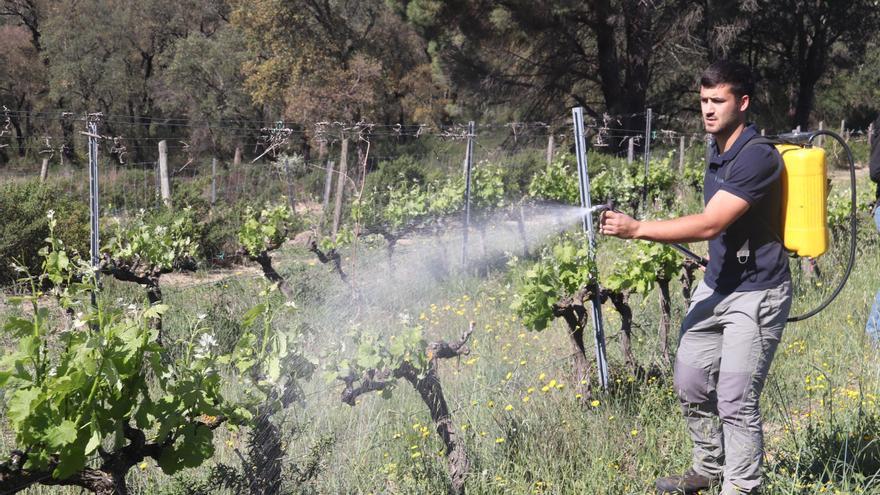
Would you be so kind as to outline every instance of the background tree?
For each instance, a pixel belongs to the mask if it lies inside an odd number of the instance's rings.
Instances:
[[[288,2],[269,0],[246,2],[234,0],[232,22],[242,32],[244,40],[256,55],[244,65],[247,89],[257,103],[281,109],[285,117],[297,122],[340,121],[356,122],[363,119],[371,122],[404,123],[413,115],[403,105],[404,98],[418,87],[424,92],[432,87],[425,70],[424,43],[410,26],[405,24],[380,0],[353,1],[349,0],[299,0]]]
[[[548,120],[565,113],[565,109],[575,105],[583,106],[597,120],[606,113],[621,120],[619,127],[639,130],[645,123],[643,114],[647,105],[674,111],[682,94],[692,90],[693,73],[683,60],[674,57],[673,49],[687,39],[695,24],[681,2],[592,0],[587,2],[540,1],[536,2],[514,2],[399,0],[394,3],[396,10],[419,30],[428,41],[428,50],[435,65],[441,68],[455,90],[466,92],[458,103],[476,114],[501,104],[517,119]]]
[[[151,126],[160,116],[153,84],[159,71],[158,58],[177,41],[195,30],[206,30],[221,17],[222,11],[211,0],[191,0],[180,2],[153,0],[133,3],[110,0],[93,0],[81,1],[65,0],[52,4],[45,25],[44,45],[49,62],[50,97],[61,108],[75,112],[100,111],[112,118],[105,119],[107,133],[125,135],[131,141],[135,159],[143,156],[143,138],[153,135],[156,129]],[[69,140],[71,130],[63,129],[65,140]]]
[[[762,117],[771,127],[800,126],[807,130],[811,125],[810,118],[815,107],[817,92],[835,82],[830,76],[841,71],[856,69],[865,59],[870,43],[880,28],[880,11],[871,0],[810,2],[795,0],[777,1],[757,0],[722,6],[710,5],[715,12],[722,12],[726,15],[707,18],[708,52],[714,56],[727,56],[747,62],[756,69],[763,82],[764,93],[759,101],[764,109]]]
[[[0,131],[5,139],[0,140],[0,144],[7,144],[6,139],[14,138],[15,153],[20,157],[25,157],[27,150],[27,139],[34,135],[36,127],[30,113],[39,107],[38,99],[48,90],[45,79],[45,65],[33,61],[39,58],[39,53],[32,43],[31,35],[23,26],[7,25],[0,25]],[[8,122],[9,129],[5,129]]]
[[[45,71],[46,61],[43,54],[42,35],[42,26],[47,8],[42,0],[2,0],[0,4],[0,104],[11,110],[2,117],[7,120],[15,133],[17,155],[22,158],[26,152],[26,144],[28,137],[33,136],[37,125],[31,117],[30,112],[41,110],[40,101],[44,99],[48,91]]]
[[[215,156],[221,153],[231,154],[235,146],[258,133],[252,130],[249,136],[233,128],[256,128],[255,122],[263,120],[263,113],[244,90],[244,78],[241,69],[251,54],[241,42],[238,33],[225,22],[220,22],[215,29],[195,31],[185,38],[177,39],[171,48],[160,56],[159,62],[163,69],[153,88],[163,111],[171,115],[186,115],[195,121],[189,136],[191,149],[197,152],[204,151]]]

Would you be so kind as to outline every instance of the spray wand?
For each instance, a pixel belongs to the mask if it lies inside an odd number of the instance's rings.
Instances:
[[[674,243],[667,244],[685,256],[693,260],[701,266],[705,268],[708,264],[708,260],[692,251],[680,244]],[[588,214],[599,213],[606,211],[613,211],[619,213],[624,213],[615,207],[613,202],[610,198],[605,204],[597,205],[588,209]]]

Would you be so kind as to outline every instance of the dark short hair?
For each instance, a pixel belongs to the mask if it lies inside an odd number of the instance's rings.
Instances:
[[[738,62],[727,60],[718,60],[705,69],[701,76],[700,83],[702,87],[712,88],[722,84],[729,84],[731,88],[731,92],[738,97],[745,95],[753,96],[755,87],[754,77],[751,69],[746,65]]]

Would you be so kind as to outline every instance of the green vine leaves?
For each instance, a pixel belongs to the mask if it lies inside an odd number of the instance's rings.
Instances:
[[[212,332],[200,318],[174,346],[184,352],[169,353],[158,341],[158,331],[150,324],[170,310],[164,303],[145,308],[106,302],[99,296],[95,307],[88,302],[89,293],[99,290],[80,257],[67,252],[54,233],[50,214],[50,236],[43,251],[43,274],[31,277],[33,294],[10,301],[31,306],[26,316],[11,317],[2,326],[3,333],[18,345],[0,359],[0,383],[5,395],[4,410],[18,447],[27,454],[23,469],[49,472],[59,480],[84,469],[97,454],[106,459],[122,449],[134,448],[134,431],[150,433],[137,455],[154,457],[164,472],[171,474],[184,468],[197,466],[213,455],[213,429],[222,422],[232,426],[248,423],[254,405],[265,398],[265,393],[233,398],[226,396],[223,377],[236,370],[242,379],[259,386],[243,388],[257,390],[265,382],[277,381],[286,362],[298,357],[297,337],[281,333],[271,321],[290,306],[274,301],[275,291],[265,290],[265,301],[245,315],[246,331],[232,352],[222,354]],[[68,326],[58,321],[44,304],[41,279],[62,284],[69,280],[79,281],[66,287],[65,297],[58,299],[61,308],[74,310],[75,318]],[[308,375],[309,368],[300,366],[297,378]]]

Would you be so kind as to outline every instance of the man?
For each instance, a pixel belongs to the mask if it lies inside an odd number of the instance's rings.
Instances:
[[[880,116],[878,116],[874,123],[874,133],[872,137],[872,143],[869,162],[870,179],[877,184],[876,198],[874,208],[872,213],[878,230],[880,230]],[[873,305],[866,324],[866,330],[872,342],[875,346],[880,347],[880,290],[878,290],[874,300]]]
[[[715,138],[704,179],[704,211],[697,214],[661,221],[639,221],[618,212],[604,212],[600,220],[600,233],[614,236],[663,242],[709,241],[709,263],[682,324],[673,377],[693,444],[692,467],[683,474],[656,480],[659,493],[694,493],[722,482],[722,495],[756,493],[761,481],[763,438],[758,400],[791,307],[791,288],[787,257],[780,240],[781,204],[781,160],[775,148],[767,144],[746,144],[759,135],[753,125],[746,125],[746,115],[755,86],[749,68],[736,62],[720,61],[711,65],[701,76],[700,101],[705,130]]]

